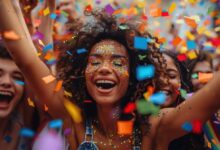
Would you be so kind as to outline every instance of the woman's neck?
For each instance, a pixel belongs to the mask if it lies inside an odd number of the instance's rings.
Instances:
[[[101,127],[105,134],[116,134],[117,132],[117,122],[119,118],[120,114],[120,107],[118,106],[109,106],[97,105],[98,119]]]
[[[4,133],[8,127],[9,119],[10,121],[9,117],[5,117],[7,118],[0,118],[0,136],[3,136]]]

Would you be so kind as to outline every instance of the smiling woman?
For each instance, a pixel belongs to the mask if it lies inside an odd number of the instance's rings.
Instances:
[[[35,108],[28,106],[26,99],[27,93],[25,89],[26,87],[23,75],[20,70],[10,56],[6,49],[0,41],[0,136],[1,140],[0,143],[0,147],[4,148],[13,149],[18,149],[19,145],[26,144],[27,148],[31,145],[28,143],[28,139],[24,139],[21,137],[19,137],[19,132],[23,127],[32,128],[32,129],[37,126],[38,116],[35,114],[36,112]],[[34,117],[34,122],[33,120]]]
[[[42,102],[47,104],[49,113],[55,118],[63,118],[65,129],[71,128],[71,133],[66,136],[72,149],[84,150],[89,148],[110,150],[115,149],[125,150],[129,149],[158,150],[162,150],[167,149],[170,141],[188,133],[182,129],[182,125],[186,122],[192,122],[199,119],[202,124],[220,107],[220,102],[215,99],[220,97],[220,93],[216,90],[220,88],[220,73],[217,73],[214,79],[203,89],[194,95],[187,101],[176,108],[163,109],[159,115],[142,117],[135,108],[134,103],[141,98],[143,98],[147,85],[152,85],[152,71],[147,70],[146,78],[141,81],[136,78],[136,72],[141,65],[144,69],[150,65],[150,69],[155,68],[155,82],[163,86],[167,84],[166,76],[166,68],[163,63],[164,59],[159,51],[160,46],[157,39],[152,36],[147,32],[140,32],[136,21],[122,23],[115,16],[107,14],[104,10],[98,11],[92,11],[85,13],[91,17],[88,23],[81,26],[75,22],[73,32],[75,38],[71,41],[65,42],[66,50],[62,50],[57,66],[58,68],[58,78],[63,80],[63,89],[58,91],[54,91],[58,82],[56,79],[49,82],[45,82],[45,77],[52,76],[50,71],[44,63],[38,58],[34,52],[33,43],[27,40],[27,34],[23,31],[16,11],[19,7],[14,0],[5,1],[0,1],[0,30],[3,32],[10,30],[14,31],[21,38],[16,40],[10,39],[3,37],[8,49],[22,72],[30,83],[35,93]],[[75,104],[69,103],[75,109],[77,104],[82,111],[82,122],[78,121],[68,113],[65,107],[68,100],[64,93],[64,89],[72,93],[71,101]],[[144,104],[140,106],[145,110],[153,107],[144,100]],[[123,108],[128,104],[133,108],[126,114]],[[142,40],[140,45],[135,44],[137,39]]]

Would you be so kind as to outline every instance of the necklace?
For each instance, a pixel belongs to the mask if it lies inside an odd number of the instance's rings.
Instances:
[[[136,139],[133,138],[139,138],[136,135],[137,133],[140,134],[140,132],[136,127],[135,130],[134,129],[133,134],[129,136],[115,134],[115,133],[106,134],[102,129],[102,127],[99,122],[98,120],[93,120],[92,127],[92,128],[94,132],[94,137],[96,138],[95,142],[103,147],[107,147],[107,146],[112,148],[113,149],[120,149],[120,147],[123,147],[127,149],[131,149],[132,145],[137,145]],[[119,144],[114,144],[114,141],[120,141]],[[107,136],[107,141],[104,141],[100,140],[106,138]],[[139,143],[138,143],[139,146],[141,144]],[[105,137],[101,136],[104,135]],[[99,133],[101,134],[98,134]]]

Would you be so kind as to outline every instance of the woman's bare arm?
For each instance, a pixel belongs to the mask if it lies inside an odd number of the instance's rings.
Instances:
[[[170,140],[177,138],[186,134],[187,133],[182,127],[183,124],[187,122],[191,122],[191,123],[196,120],[200,121],[203,125],[220,107],[220,100],[219,102],[220,94],[220,72],[218,72],[210,82],[203,88],[197,92],[190,98],[188,99],[177,107],[173,109],[168,109],[163,110],[164,114],[161,118],[161,123],[159,128],[160,134],[165,136]]]
[[[22,14],[17,14],[16,9],[19,9],[19,3],[15,0],[0,0],[0,19],[1,20],[0,27],[1,33],[3,34],[3,38],[6,45],[14,60],[30,84],[30,85],[34,92],[37,96],[39,100],[47,104],[50,112],[53,117],[66,118],[64,117],[68,116],[65,110],[63,103],[63,90],[57,91],[59,92],[54,92],[57,82],[56,80],[46,84],[42,79],[43,78],[51,75],[50,71],[44,63],[40,60],[36,54],[36,50],[32,42],[28,39],[29,33],[25,32],[23,27],[24,21],[17,16]],[[4,37],[4,33],[7,31],[13,31],[21,38],[17,40],[12,40]]]

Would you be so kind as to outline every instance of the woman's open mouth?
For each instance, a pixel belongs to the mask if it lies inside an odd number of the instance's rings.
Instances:
[[[0,91],[0,108],[5,109],[3,108],[7,108],[10,102],[12,101],[13,97],[14,97],[12,92],[6,91]]]
[[[116,83],[112,81],[108,80],[97,80],[95,83],[96,86],[99,92],[103,93],[107,93],[111,92],[116,85]]]

